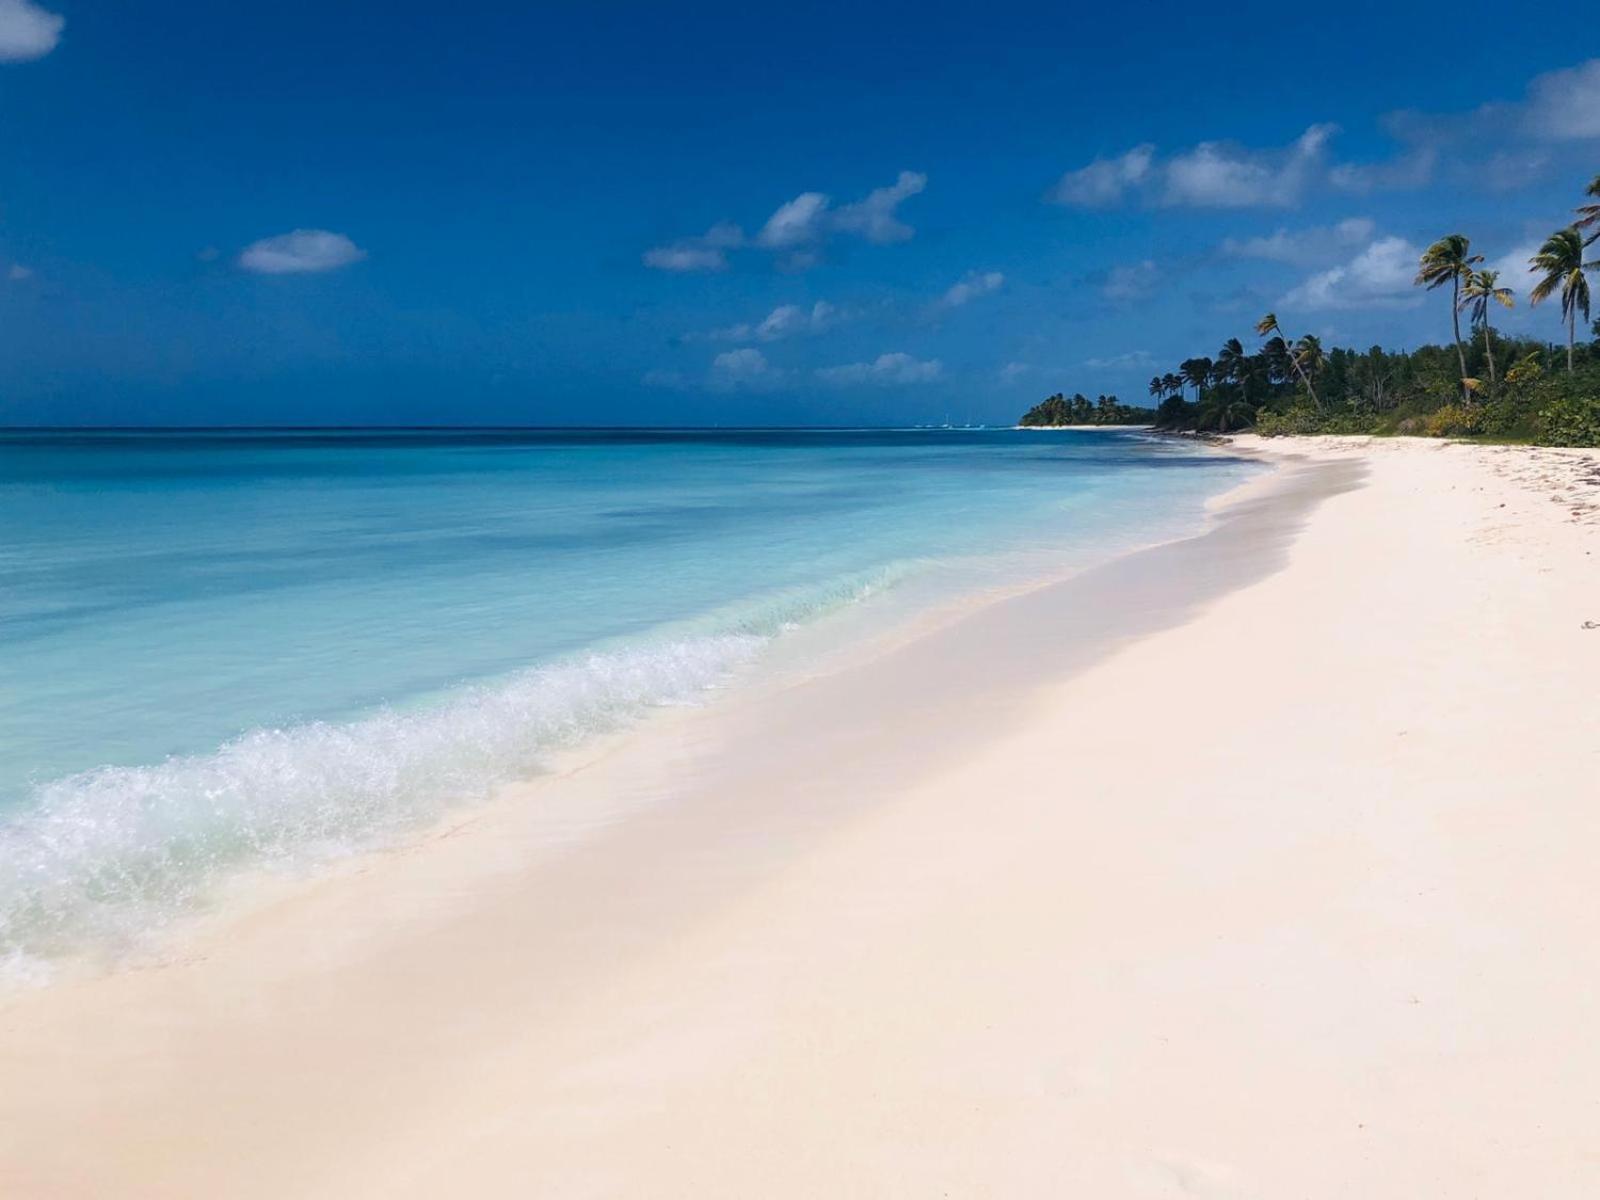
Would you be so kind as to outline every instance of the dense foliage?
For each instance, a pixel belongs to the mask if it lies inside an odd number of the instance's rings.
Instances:
[[[1191,400],[1161,384],[1163,399],[1153,423],[1161,429],[1225,432],[1248,427],[1268,436],[1325,433],[1410,434],[1447,437],[1478,436],[1561,445],[1600,445],[1600,324],[1596,322],[1595,341],[1573,346],[1573,370],[1567,370],[1566,346],[1519,338],[1506,338],[1487,327],[1462,347],[1427,345],[1410,352],[1333,348],[1309,363],[1305,379],[1273,366],[1269,355],[1251,356],[1250,381],[1242,385],[1237,377],[1210,369]],[[1491,377],[1487,363],[1490,353],[1504,365]],[[1459,360],[1464,357],[1468,374],[1463,381]]]
[[[1100,395],[1094,403],[1080,393],[1069,398],[1058,392],[1031,408],[1020,420],[1021,426],[1038,427],[1075,425],[1151,425],[1156,417],[1155,409],[1130,406],[1121,403],[1115,395]]]
[[[1446,437],[1476,436],[1557,445],[1600,445],[1600,320],[1590,326],[1594,341],[1578,339],[1590,318],[1589,273],[1600,271],[1600,263],[1583,257],[1600,237],[1600,203],[1578,206],[1576,223],[1551,235],[1530,260],[1533,283],[1526,298],[1533,305],[1555,300],[1564,335],[1560,343],[1501,335],[1490,320],[1497,309],[1515,307],[1519,297],[1493,270],[1483,269],[1466,236],[1452,233],[1430,245],[1420,258],[1415,284],[1448,298],[1451,340],[1446,345],[1425,345],[1413,351],[1327,349],[1311,334],[1291,340],[1270,312],[1255,325],[1256,350],[1231,337],[1212,357],[1187,358],[1175,371],[1152,378],[1148,390],[1158,406],[1150,423],[1163,430],[1224,432],[1251,427],[1265,435],[1329,433],[1399,433]],[[1112,423],[1093,415],[1103,411],[1138,412],[1104,396],[1096,407],[1079,395],[1069,402],[1058,394],[1029,411],[1022,424]],[[1600,175],[1586,193],[1600,200]]]

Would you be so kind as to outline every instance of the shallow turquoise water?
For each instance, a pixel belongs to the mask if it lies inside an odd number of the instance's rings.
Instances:
[[[0,957],[45,952],[88,931],[128,933],[183,909],[228,869],[313,859],[371,844],[537,766],[550,750],[717,686],[791,628],[896,593],[928,598],[1050,570],[1194,527],[1204,498],[1240,480],[1251,468],[1197,449],[1128,433],[979,431],[717,432],[482,432],[462,433],[0,434]]]

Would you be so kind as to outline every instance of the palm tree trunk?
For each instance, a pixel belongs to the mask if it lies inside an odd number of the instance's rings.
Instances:
[[[1576,305],[1568,312],[1569,334],[1567,352],[1567,365],[1569,374],[1573,373],[1573,358],[1575,334],[1575,323]]]
[[[1452,317],[1455,341],[1460,369],[1461,391],[1464,399],[1469,398],[1465,382],[1467,375],[1464,352],[1459,325],[1459,301],[1460,279],[1458,274],[1453,279]]]
[[[1315,408],[1320,412],[1322,407],[1316,394],[1308,373],[1300,363],[1294,353],[1293,348],[1289,346],[1280,327],[1277,331],[1280,340],[1284,345],[1292,366],[1299,375],[1306,386]]]
[[[1492,385],[1497,383],[1496,369],[1492,351],[1491,329],[1486,320],[1484,327],[1487,361]]]
[[[1298,361],[1293,359],[1291,353],[1291,360],[1306,386],[1310,397],[1313,401],[1314,407],[1320,412],[1322,408],[1320,401],[1316,394],[1308,373]]]
[[[1301,372],[1304,379],[1310,396],[1317,411],[1321,412],[1323,408],[1321,404],[1320,399],[1315,392],[1309,373],[1302,367]]]

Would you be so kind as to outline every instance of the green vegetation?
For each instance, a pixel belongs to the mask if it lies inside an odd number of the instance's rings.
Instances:
[[[1495,309],[1515,307],[1517,297],[1495,271],[1482,269],[1466,235],[1450,233],[1422,253],[1415,284],[1430,291],[1448,291],[1451,305],[1451,341],[1410,351],[1325,349],[1314,335],[1291,339],[1271,312],[1254,325],[1260,348],[1251,351],[1239,338],[1229,338],[1212,357],[1191,357],[1148,383],[1156,410],[1127,408],[1112,395],[1093,405],[1084,397],[1053,396],[1024,415],[1023,425],[1149,423],[1159,429],[1224,433],[1249,427],[1270,436],[1334,433],[1409,434],[1442,437],[1473,437],[1566,446],[1600,446],[1600,320],[1592,324],[1593,341],[1579,341],[1579,328],[1592,317],[1589,273],[1600,271],[1600,260],[1584,261],[1585,250],[1600,240],[1600,202],[1577,207],[1575,224],[1553,233],[1529,262],[1534,281],[1526,299],[1534,306],[1559,297],[1563,344],[1501,334],[1491,326]],[[1600,178],[1597,174],[1585,194],[1600,201]],[[1462,338],[1462,313],[1467,314],[1471,336]]]
[[[1153,409],[1123,405],[1115,395],[1100,395],[1094,403],[1080,393],[1068,398],[1058,392],[1032,408],[1020,419],[1020,425],[1028,427],[1041,427],[1071,425],[1151,425],[1157,415]]]

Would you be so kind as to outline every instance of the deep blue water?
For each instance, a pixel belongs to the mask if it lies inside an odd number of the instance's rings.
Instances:
[[[657,704],[687,702],[757,660],[774,638],[847,607],[934,597],[1037,573],[1193,527],[1205,497],[1231,485],[1250,468],[1196,448],[1120,432],[929,431],[569,431],[0,434],[0,957],[42,950],[91,926],[125,930],[182,907],[224,871],[369,845],[538,767],[550,749],[630,721]]]

